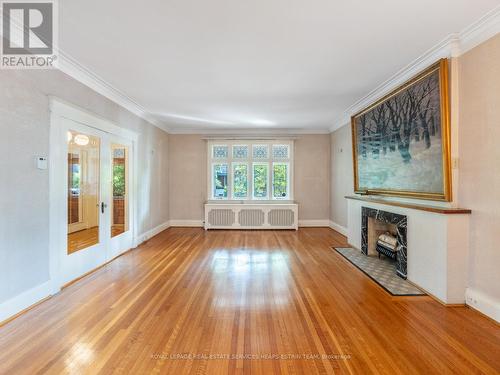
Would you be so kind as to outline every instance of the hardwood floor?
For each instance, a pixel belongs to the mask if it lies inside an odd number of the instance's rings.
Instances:
[[[86,248],[96,244],[99,242],[99,227],[91,227],[93,228],[86,229],[68,234],[68,254],[71,254],[75,252]],[[111,237],[114,237],[125,232],[124,224],[111,225]]]
[[[293,231],[204,231],[198,228],[171,228],[56,295],[0,329],[0,374],[66,373],[197,374],[321,374],[340,373],[363,374],[375,373],[388,374],[498,374],[500,370],[500,327],[490,320],[465,307],[446,308],[429,297],[392,297],[329,247],[346,245],[344,236],[325,228],[310,228]]]
[[[99,227],[93,227],[86,229],[82,230],[68,234],[68,239],[67,237],[68,243],[68,254],[71,254],[75,252],[86,248],[96,244],[99,242]]]

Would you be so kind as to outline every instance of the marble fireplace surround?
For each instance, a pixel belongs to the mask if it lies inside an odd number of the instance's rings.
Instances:
[[[378,216],[389,221],[400,222],[400,231],[405,225],[401,218],[406,217],[406,241],[400,237],[401,244],[407,243],[408,252],[404,249],[406,256],[406,279],[445,304],[464,304],[468,277],[467,272],[467,264],[469,248],[469,224],[470,210],[451,207],[445,203],[416,203],[419,201],[397,201],[391,198],[360,196],[347,196],[348,216],[347,234],[349,246],[362,250],[362,226],[366,226],[367,222],[363,225],[362,211],[364,206],[367,214],[365,221],[372,215]],[[404,277],[404,262],[398,265],[400,271],[399,275]]]
[[[403,215],[363,206],[361,209],[361,249],[364,254],[368,256],[368,234],[369,218],[371,218],[386,223],[395,225],[397,230],[397,247],[398,249],[396,265],[396,271],[397,275],[404,279],[407,279],[407,217]]]

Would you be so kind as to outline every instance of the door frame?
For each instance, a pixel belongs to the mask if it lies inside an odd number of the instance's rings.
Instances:
[[[62,194],[61,182],[67,180],[66,159],[64,143],[65,138],[63,120],[66,119],[111,135],[131,141],[129,163],[131,179],[129,183],[129,208],[130,212],[129,223],[129,229],[132,233],[131,248],[136,247],[138,226],[137,213],[137,201],[136,197],[137,187],[138,154],[137,149],[138,133],[121,127],[112,122],[57,97],[49,96],[50,106],[50,140],[49,165],[49,269],[51,288],[51,293],[57,293],[63,285],[71,281],[64,278],[64,273],[61,267],[62,253],[66,250],[65,241],[67,241],[67,212],[63,209],[67,203],[67,191]],[[111,252],[107,248],[105,260],[99,263],[97,267],[108,262]],[[81,277],[87,272],[93,271],[94,266],[75,278]],[[101,148],[101,152],[109,152]],[[128,250],[124,249],[121,253]]]

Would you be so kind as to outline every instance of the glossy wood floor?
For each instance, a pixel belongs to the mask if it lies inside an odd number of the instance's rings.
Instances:
[[[67,244],[68,254],[71,254],[75,252],[86,248],[98,243],[99,241],[99,227],[93,227],[86,229],[82,230],[71,233],[68,234],[67,240]]]
[[[0,374],[98,374],[128,373],[133,374],[317,374],[345,373],[358,374],[473,374],[477,373],[496,374],[500,371],[500,328],[488,319],[465,307],[446,308],[428,297],[392,297],[329,247],[345,245],[345,238],[327,228],[313,228],[294,231],[204,231],[197,228],[177,228],[168,230],[73,285],[0,329]]]
[[[98,243],[99,241],[99,227],[94,227],[78,231],[68,234],[67,242],[68,250],[68,254],[71,254],[77,251],[81,250]],[[111,237],[114,237],[120,234],[125,232],[124,224],[120,225],[111,225]]]

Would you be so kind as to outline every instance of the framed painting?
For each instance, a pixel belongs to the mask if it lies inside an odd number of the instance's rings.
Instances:
[[[448,59],[442,59],[365,109],[351,117],[353,147],[354,189],[356,193],[387,195],[446,201],[451,201],[450,131],[448,81]]]

